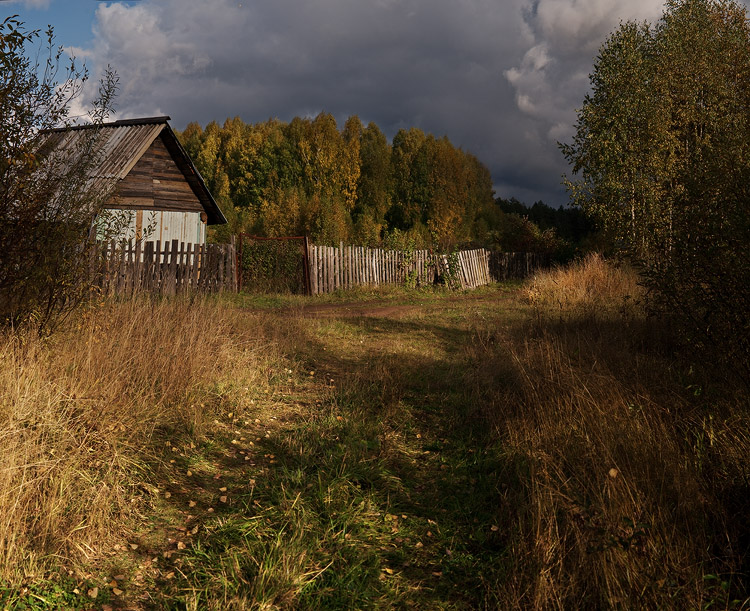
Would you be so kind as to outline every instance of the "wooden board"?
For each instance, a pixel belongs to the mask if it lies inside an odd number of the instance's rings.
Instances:
[[[109,205],[125,209],[153,209],[175,211],[192,211],[203,212],[204,208],[164,144],[161,138],[157,138],[133,167],[126,177],[120,181],[115,195]]]

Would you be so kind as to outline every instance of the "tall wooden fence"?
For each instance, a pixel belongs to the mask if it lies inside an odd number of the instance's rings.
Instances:
[[[525,277],[537,269],[549,266],[549,256],[532,253],[496,253],[483,249],[464,250],[451,255],[438,255],[426,249],[408,252],[341,245],[337,247],[311,245],[309,247],[310,291],[313,295],[360,286],[376,286],[390,284],[413,284],[417,286],[431,284],[441,279],[459,288],[467,289],[479,287],[496,281]]]
[[[163,244],[158,241],[119,243],[114,241],[97,243],[97,247],[92,252],[91,268],[94,283],[104,294],[133,294],[139,292],[148,292],[169,295],[190,291],[212,292],[237,291],[237,272],[235,248],[233,244],[186,244],[173,240]]]

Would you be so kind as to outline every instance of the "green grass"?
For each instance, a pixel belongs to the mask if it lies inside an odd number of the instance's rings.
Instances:
[[[5,609],[36,611],[90,609],[92,605],[106,605],[110,599],[110,593],[106,590],[101,590],[93,583],[85,581],[79,582],[69,577],[63,577],[46,580],[30,580],[25,584],[13,586],[0,582],[0,608]]]
[[[509,281],[501,284],[495,284],[479,288],[469,292],[448,293],[444,287],[439,285],[412,288],[396,285],[385,285],[377,287],[362,286],[347,290],[340,290],[311,297],[293,294],[271,294],[244,292],[233,295],[223,295],[219,299],[244,307],[262,310],[276,310],[280,308],[311,307],[327,304],[351,304],[375,302],[382,303],[386,301],[391,305],[422,304],[434,302],[442,302],[449,298],[471,295],[475,298],[480,298],[488,295],[515,290],[521,285],[521,281]]]
[[[498,285],[467,294],[436,291],[364,292],[320,298],[238,296],[204,302],[205,313],[216,307],[226,340],[212,342],[213,374],[201,373],[202,384],[186,394],[195,410],[156,429],[134,461],[140,467],[134,513],[114,525],[124,531],[94,563],[77,562],[70,573],[60,570],[31,580],[38,596],[82,594],[64,604],[86,608],[86,594],[95,584],[99,603],[173,609],[453,609],[580,606],[594,608],[621,606],[741,608],[748,590],[741,552],[747,488],[746,457],[750,444],[742,398],[677,358],[657,324],[616,306],[568,313],[554,294],[534,308],[518,286]],[[35,603],[26,584],[0,587],[8,608]]]
[[[502,533],[497,526],[491,501],[497,493],[495,482],[508,465],[476,443],[484,434],[463,424],[473,397],[457,383],[471,367],[462,350],[475,318],[493,306],[483,302],[468,308],[461,298],[452,307],[433,297],[432,303],[402,319],[360,318],[311,320],[304,323],[304,349],[288,356],[296,363],[294,373],[278,380],[278,402],[273,410],[259,406],[269,427],[256,425],[252,408],[237,417],[229,435],[217,429],[210,442],[176,467],[181,473],[191,470],[200,529],[183,552],[176,554],[175,576],[159,585],[162,604],[188,607],[241,608],[248,605],[335,609],[429,606],[433,608],[472,608],[483,590],[512,568]],[[285,402],[295,403],[308,402],[298,416],[281,423],[268,414],[285,414]],[[217,502],[218,488],[226,488],[227,503]]]

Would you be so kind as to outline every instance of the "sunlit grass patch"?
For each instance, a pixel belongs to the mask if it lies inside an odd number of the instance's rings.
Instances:
[[[214,602],[237,607],[250,599],[284,607],[358,608],[372,604],[383,608],[428,600],[437,601],[446,587],[449,597],[464,596],[459,587],[477,586],[476,576],[466,567],[485,572],[486,552],[483,548],[491,536],[490,514],[473,511],[470,500],[481,496],[457,494],[463,504],[460,525],[466,532],[457,539],[455,516],[447,515],[455,497],[441,498],[438,490],[450,481],[463,482],[473,494],[479,469],[473,453],[461,452],[461,462],[449,467],[455,458],[438,456],[446,447],[422,428],[423,434],[399,435],[378,413],[383,401],[365,388],[360,394],[351,388],[342,390],[310,417],[262,442],[262,451],[275,457],[277,464],[253,477],[253,487],[238,498],[240,510],[227,520],[217,519],[215,530],[210,526],[199,553],[185,561],[197,563],[188,580],[189,601],[205,600],[210,592],[222,592]],[[260,556],[265,562],[261,568],[254,564]],[[427,486],[437,486],[435,497]],[[471,470],[472,475],[453,472]],[[414,586],[427,579],[425,586]]]
[[[644,289],[639,285],[637,273],[625,263],[617,265],[604,259],[601,255],[595,253],[588,255],[583,259],[568,266],[535,274],[526,284],[523,291],[529,301],[533,306],[563,313],[567,315],[603,315],[610,312],[637,311],[642,304]]]
[[[143,502],[142,485],[151,479],[163,455],[172,453],[162,445],[170,441],[177,452],[186,438],[200,436],[211,413],[222,408],[229,394],[238,400],[237,383],[246,388],[267,382],[262,374],[269,350],[247,335],[236,311],[200,301],[149,302],[149,300],[107,304],[87,310],[46,343],[28,334],[6,335],[0,341],[0,423],[4,451],[0,487],[0,513],[3,529],[0,538],[0,577],[16,582],[27,573],[41,573],[62,558],[73,565],[101,557],[124,535],[123,526],[148,508]]]
[[[44,343],[2,344],[12,374],[0,373],[0,398],[16,397],[16,412],[6,412],[6,439],[32,440],[53,479],[72,473],[67,495],[84,494],[87,506],[68,495],[42,509],[57,556],[29,537],[31,522],[10,519],[23,569],[8,570],[6,596],[19,596],[26,582],[47,592],[67,574],[74,589],[97,587],[102,601],[160,608],[499,608],[589,605],[697,606],[716,600],[726,607],[744,592],[741,554],[746,498],[747,414],[737,393],[709,386],[673,353],[642,312],[617,309],[530,307],[519,291],[487,289],[486,295],[446,295],[387,316],[343,306],[324,317],[290,315],[289,311],[252,311],[221,299],[107,304],[88,313],[79,328]],[[83,441],[61,461],[53,443],[76,433]],[[47,488],[29,476],[26,511]],[[188,328],[171,351],[167,337]],[[622,301],[613,290],[607,303]],[[375,307],[393,307],[389,298]]]

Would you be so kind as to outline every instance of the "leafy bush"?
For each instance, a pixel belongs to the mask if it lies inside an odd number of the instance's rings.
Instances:
[[[46,65],[28,58],[34,56],[33,42],[39,37],[38,31],[27,32],[18,20],[12,17],[0,23],[0,187],[0,323],[15,325],[31,321],[40,329],[47,327],[77,304],[87,295],[89,240],[94,230],[93,221],[114,185],[103,180],[95,184],[89,179],[100,152],[97,129],[88,130],[78,143],[63,150],[54,148],[54,138],[43,130],[67,123],[70,102],[79,95],[87,74],[71,64],[62,83],[54,82],[63,48],[55,49],[52,29],[46,33]],[[94,123],[101,123],[110,111],[117,86],[116,76],[108,69],[91,113]]]
[[[620,249],[631,257],[642,273],[654,308],[672,315],[693,352],[721,363],[732,377],[750,387],[750,216],[750,33],[746,8],[733,0],[671,0],[657,24],[623,23],[602,46],[591,76],[592,93],[586,97],[579,113],[573,142],[561,148],[580,178],[567,184],[573,200],[600,221]]]
[[[243,290],[250,292],[292,293],[301,294],[305,292],[304,273],[303,242],[299,240],[254,240],[250,238],[243,238],[241,269]]]

